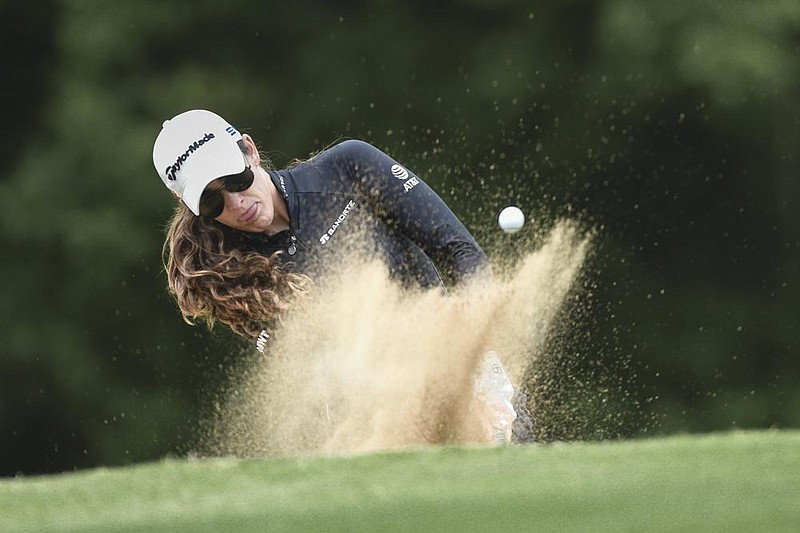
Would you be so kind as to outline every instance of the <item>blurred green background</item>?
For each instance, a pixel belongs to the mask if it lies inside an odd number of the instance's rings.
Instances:
[[[255,138],[278,166],[316,151],[341,137],[361,138],[378,145],[422,175],[446,199],[495,258],[531,242],[559,217],[572,217],[597,233],[577,303],[564,311],[563,327],[550,343],[548,365],[533,379],[545,439],[614,438],[741,428],[800,427],[799,284],[800,2],[787,1],[513,0],[222,2],[72,0],[29,2],[0,0],[0,32],[4,131],[0,145],[0,268],[0,475],[43,473],[148,460],[190,449],[199,423],[211,408],[224,369],[247,354],[229,335],[186,326],[166,293],[159,251],[173,203],[151,166],[151,146],[163,120],[188,108],[213,108]],[[521,206],[534,221],[517,241],[496,237],[495,214],[510,202]]]

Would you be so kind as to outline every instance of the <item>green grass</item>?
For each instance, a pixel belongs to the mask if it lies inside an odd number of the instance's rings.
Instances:
[[[444,448],[348,457],[264,459],[171,460],[116,469],[102,469],[52,476],[0,480],[0,531],[508,531],[748,531],[797,531],[800,526],[800,431],[764,431],[600,443],[578,443],[499,448]]]

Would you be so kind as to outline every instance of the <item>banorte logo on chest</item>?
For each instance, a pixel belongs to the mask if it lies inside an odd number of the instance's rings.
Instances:
[[[350,200],[345,207],[341,213],[331,226],[326,233],[323,233],[319,239],[320,244],[325,245],[330,239],[338,228],[347,218],[349,213],[356,205],[354,200]]]

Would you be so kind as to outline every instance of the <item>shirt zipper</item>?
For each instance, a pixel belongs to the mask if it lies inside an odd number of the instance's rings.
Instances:
[[[273,183],[282,193],[287,207],[287,211],[289,208],[289,202],[288,193],[283,182],[279,179],[278,183],[275,183],[272,172],[267,171]],[[291,242],[287,249],[288,255],[292,256],[297,253],[297,245],[299,241],[292,231],[290,226],[290,236]],[[291,220],[290,225],[291,227]]]

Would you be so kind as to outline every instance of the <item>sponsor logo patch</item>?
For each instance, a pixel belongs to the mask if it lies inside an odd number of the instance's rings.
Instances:
[[[256,347],[259,352],[264,353],[266,346],[267,341],[270,336],[266,331],[267,330],[262,330],[258,337],[256,341]]]
[[[419,184],[419,178],[411,176],[407,169],[398,164],[393,164],[390,170],[393,176],[400,180],[405,180],[404,185],[404,191],[407,193],[417,185]]]
[[[404,189],[406,193],[407,193],[417,185],[419,184],[419,180],[417,177],[413,177],[409,179],[404,183]]]
[[[394,164],[391,168],[391,172],[396,178],[400,180],[404,180],[409,177],[409,173],[405,168],[398,164]]]
[[[207,133],[202,137],[188,146],[185,152],[178,156],[174,164],[168,166],[165,170],[165,174],[169,180],[174,181],[177,179],[176,173],[180,170],[185,161],[195,152],[201,148],[205,144],[216,137],[213,133]]]
[[[322,234],[319,239],[320,244],[325,245],[330,239],[341,224],[346,220],[348,216],[350,211],[356,206],[355,200],[350,200],[345,207],[341,213],[333,223],[326,233]]]

